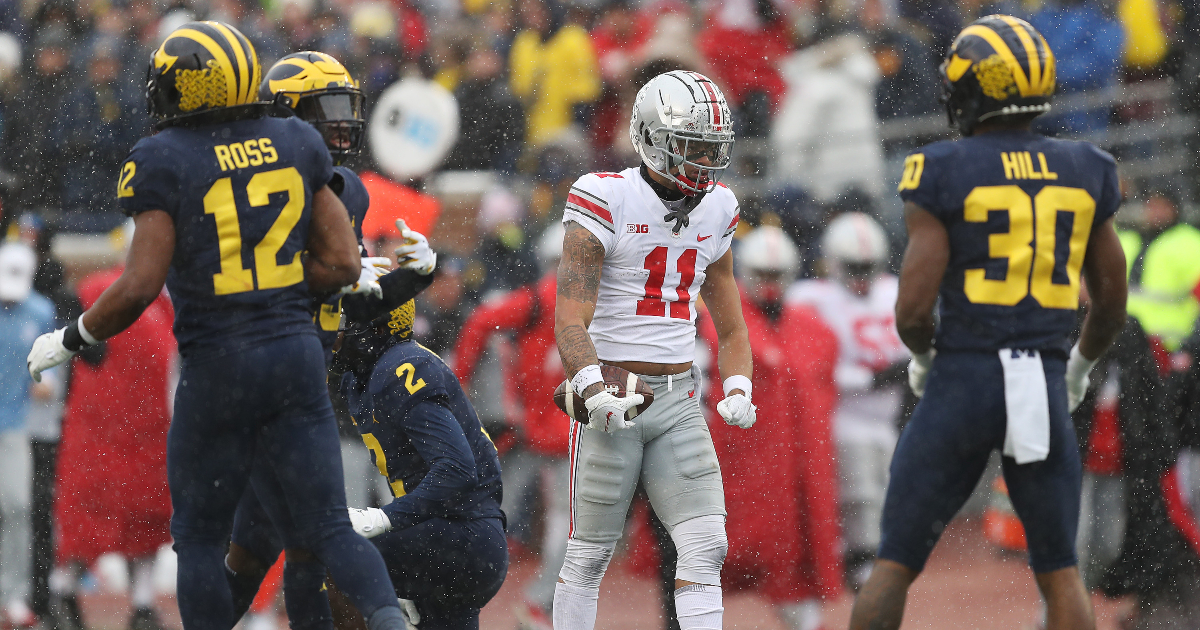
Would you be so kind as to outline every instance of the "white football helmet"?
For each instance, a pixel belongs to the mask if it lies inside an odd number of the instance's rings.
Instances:
[[[649,169],[675,182],[681,191],[688,195],[710,192],[716,185],[722,173],[730,164],[734,135],[730,111],[722,91],[709,79],[699,73],[677,70],[656,76],[640,89],[635,100],[630,125],[630,137],[636,151]],[[707,156],[708,164],[696,163]],[[694,181],[689,175],[688,170],[695,172]]]
[[[741,240],[737,258],[739,274],[744,278],[756,272],[781,274],[784,281],[789,282],[794,279],[799,270],[800,260],[799,250],[783,230],[775,226],[763,226],[754,230]]]
[[[888,237],[880,224],[868,215],[860,212],[848,212],[834,218],[821,239],[821,251],[831,277],[839,281],[848,289],[862,297],[870,292],[874,277],[889,257]]]
[[[890,254],[887,236],[884,230],[876,220],[863,212],[847,212],[836,217],[827,228],[821,240],[821,251],[823,256],[829,260],[856,265],[878,265],[884,263]]]

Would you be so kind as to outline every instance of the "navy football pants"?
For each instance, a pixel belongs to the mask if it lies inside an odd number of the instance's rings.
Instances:
[[[366,619],[381,608],[397,606],[382,559],[372,545],[352,530],[346,509],[339,442],[333,412],[327,393],[322,349],[314,333],[268,341],[258,346],[183,361],[167,449],[168,476],[174,510],[170,525],[178,558],[178,602],[186,630],[228,630],[235,624],[233,603],[224,568],[224,552],[231,533],[235,509],[250,479],[256,456],[263,460],[265,473],[255,480],[255,488],[273,522],[281,526],[285,544],[295,543],[315,554]],[[269,502],[270,493],[282,494]]]
[[[421,630],[478,630],[480,609],[498,592],[507,575],[508,555],[503,524],[500,518],[458,519],[433,518],[407,529],[391,531],[371,539],[384,557],[397,595],[415,602],[422,618],[418,626]]]
[[[1007,428],[1003,369],[996,352],[942,352],[935,357],[925,393],[899,439],[892,462],[882,521],[882,539],[879,557],[898,562],[917,572],[921,570],[943,530],[969,497],[985,469],[992,449],[1002,449]],[[1067,409],[1064,359],[1042,355],[1050,410],[1050,451],[1046,460],[1018,466],[1013,458],[1002,457],[1003,474],[1016,512],[1025,527],[1032,570],[1040,574],[1076,565],[1075,542],[1078,525],[1081,487],[1081,464],[1074,430]]]
[[[287,518],[280,529],[273,523],[258,496],[260,488],[268,502],[276,503],[272,511],[287,516],[286,506],[281,503],[284,494],[263,458],[258,458],[252,473],[252,485],[244,493],[235,512],[231,542],[241,546],[265,566],[271,566],[285,548],[280,530],[289,535],[289,549],[303,548],[303,543],[298,539],[294,523]],[[327,569],[319,561],[301,560],[289,556],[284,565],[283,580],[286,610],[291,630],[333,630],[332,612],[324,590]],[[262,582],[245,576],[230,580],[236,619],[240,619],[249,608]]]

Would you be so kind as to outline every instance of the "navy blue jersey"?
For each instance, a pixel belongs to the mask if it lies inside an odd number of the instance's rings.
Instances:
[[[353,373],[347,373],[344,384],[351,414],[380,472],[387,478],[396,500],[383,508],[396,529],[402,529],[435,517],[450,518],[499,517],[502,491],[498,454],[454,374],[437,355],[415,342],[406,341],[389,348],[376,364],[366,387],[359,385]]]
[[[361,246],[363,240],[362,229],[362,224],[369,207],[370,200],[368,192],[360,177],[350,169],[344,166],[335,166],[333,170],[333,177],[329,183],[330,187],[338,196],[347,210],[358,241]]]
[[[312,314],[301,254],[306,246],[313,193],[328,184],[334,169],[321,134],[301,119],[267,117],[192,128],[174,126],[137,142],[123,166],[118,187],[119,208],[131,216],[149,210],[165,210],[174,220],[175,251],[166,283],[175,307],[175,332],[182,355],[219,350],[233,351],[271,339],[301,333],[312,334]]]
[[[943,222],[949,234],[950,258],[940,289],[939,319],[935,341],[938,350],[996,350],[1005,348],[1067,351],[1069,333],[1076,324],[1081,269],[1091,233],[1115,214],[1121,201],[1115,161],[1109,154],[1087,143],[1054,139],[1024,131],[990,133],[931,144],[908,156],[899,190],[902,198],[932,213]]]
[[[362,223],[369,206],[369,195],[359,176],[351,170],[343,166],[335,166],[329,186],[340,198],[348,213],[359,245],[362,246]],[[338,337],[341,319],[342,296],[335,295],[317,304],[313,318],[325,354],[327,366],[331,361],[334,345]]]

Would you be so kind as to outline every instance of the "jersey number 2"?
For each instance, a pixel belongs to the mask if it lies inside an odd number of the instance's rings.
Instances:
[[[305,280],[301,253],[297,251],[290,262],[279,266],[277,256],[301,216],[304,208],[305,194],[303,179],[294,167],[256,173],[247,184],[246,192],[251,208],[269,205],[271,193],[287,193],[287,202],[271,227],[254,249],[255,273],[243,266],[242,253],[242,239],[231,177],[218,179],[205,195],[203,202],[205,213],[214,215],[217,229],[221,271],[213,276],[215,295],[224,295],[291,286]]]
[[[404,385],[410,394],[414,394],[426,385],[424,379],[417,379],[414,383],[414,379],[416,371],[414,366],[410,363],[405,363],[396,370],[396,374],[397,378],[405,378]]]
[[[1032,198],[1017,185],[975,187],[964,201],[964,219],[968,222],[983,223],[987,221],[989,211],[1008,211],[1009,231],[989,235],[989,254],[991,258],[1007,260],[1006,276],[998,280],[986,279],[984,269],[969,269],[965,271],[964,292],[971,303],[1013,306],[1030,294],[1043,308],[1078,309],[1081,269],[1095,213],[1095,201],[1085,189],[1047,185]],[[1069,284],[1058,284],[1053,281],[1053,274],[1058,263],[1056,239],[1059,213],[1069,213],[1074,216],[1067,249],[1064,270]]]
[[[665,281],[668,247],[660,246],[653,249],[644,262],[645,268],[650,273],[645,285],[645,297],[637,302],[636,315],[667,317],[667,304],[663,299],[662,287]],[[676,267],[681,276],[680,282],[676,289],[677,301],[670,302],[670,317],[690,320],[690,287],[695,278],[695,269],[698,253],[698,249],[686,249],[676,261]]]

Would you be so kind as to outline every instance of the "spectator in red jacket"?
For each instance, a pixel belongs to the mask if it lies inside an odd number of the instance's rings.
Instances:
[[[761,227],[742,239],[738,259],[743,295],[742,309],[749,331],[754,363],[753,385],[760,421],[771,427],[770,431],[737,431],[719,421],[710,425],[724,480],[729,548],[723,571],[723,582],[731,588],[755,588],[774,604],[788,630],[815,630],[822,625],[822,599],[837,598],[842,588],[842,565],[837,496],[838,478],[831,424],[839,395],[833,376],[838,353],[838,339],[810,306],[784,303],[784,293],[799,269],[799,253],[789,237],[777,227]],[[715,328],[707,318],[699,332],[715,348]],[[714,417],[717,398],[709,397]]]
[[[130,630],[159,630],[152,579],[153,560],[159,548],[170,541],[169,522],[172,511],[166,472],[166,438],[170,422],[171,366],[176,354],[176,341],[172,333],[173,309],[164,291],[126,332],[105,342],[102,357],[92,362],[77,358],[73,364],[59,450],[54,521],[57,528],[56,568],[50,579],[53,614],[60,630],[80,630],[76,593],[81,573],[105,553],[118,552],[129,560],[133,613]],[[89,309],[103,291],[121,275],[121,265],[89,275],[76,288],[83,307]]]
[[[555,584],[565,555],[569,521],[568,483],[569,479],[568,434],[571,420],[554,405],[550,393],[567,378],[560,361],[554,336],[554,311],[556,291],[556,268],[561,255],[564,229],[561,223],[553,223],[543,233],[536,252],[544,273],[539,281],[510,292],[478,306],[464,324],[454,351],[456,375],[466,388],[481,356],[493,334],[514,332],[518,358],[515,372],[511,372],[510,385],[521,413],[516,428],[520,448],[525,449],[517,462],[507,457],[504,471],[505,503],[522,498],[518,489],[540,481],[545,512],[541,556],[542,564],[538,577],[525,592],[526,602],[518,613],[526,627],[551,628],[550,614]]]
[[[735,123],[739,136],[762,137],[768,135],[771,113],[781,103],[786,87],[777,66],[793,49],[790,33],[782,11],[773,2],[724,2],[714,4],[706,27],[699,36],[698,45],[734,110]]]

